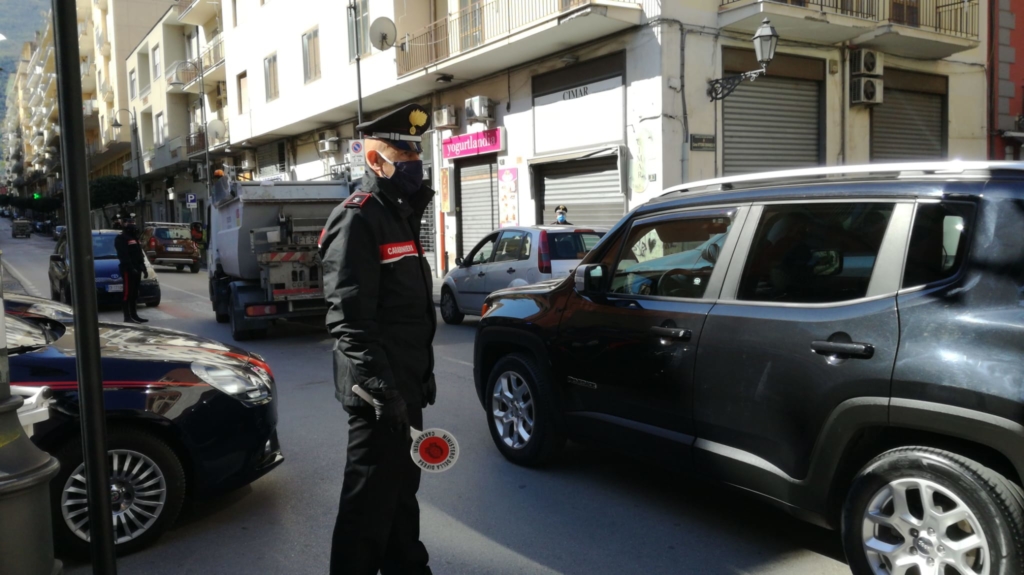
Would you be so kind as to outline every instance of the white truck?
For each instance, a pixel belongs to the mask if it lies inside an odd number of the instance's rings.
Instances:
[[[233,339],[240,341],[264,336],[276,320],[324,317],[327,309],[323,288],[322,267],[318,251],[318,239],[332,210],[349,195],[349,187],[346,181],[314,182],[229,182],[223,178],[215,188],[214,207],[211,219],[209,259],[209,289],[212,306],[219,323],[230,323]]]

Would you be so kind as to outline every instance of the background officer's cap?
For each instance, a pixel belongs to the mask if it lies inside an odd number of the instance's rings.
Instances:
[[[401,150],[421,152],[422,134],[430,128],[431,117],[429,111],[419,104],[410,104],[374,120],[365,122],[356,127],[357,131],[365,138],[382,140],[386,141],[392,146]]]
[[[555,212],[557,213],[561,212],[562,213],[566,213],[567,215],[567,207],[564,205],[559,205],[555,208]]]

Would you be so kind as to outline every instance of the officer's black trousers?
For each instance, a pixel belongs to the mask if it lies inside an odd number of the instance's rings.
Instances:
[[[122,298],[124,303],[129,304],[135,304],[138,298],[140,285],[142,277],[140,273],[134,271],[128,270],[123,266],[118,266],[123,278],[123,294]]]
[[[420,470],[412,461],[410,455],[411,440],[408,434],[396,433],[376,421],[372,409],[357,409],[349,417],[348,454],[337,520],[333,536],[330,575],[374,575],[379,572],[383,575],[414,575],[429,574],[427,550],[419,538],[419,509],[416,497],[420,479]],[[422,429],[422,411],[419,406],[408,405],[409,417],[413,428]]]

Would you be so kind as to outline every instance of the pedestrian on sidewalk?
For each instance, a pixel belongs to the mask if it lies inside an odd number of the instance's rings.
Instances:
[[[148,277],[143,250],[139,240],[139,234],[134,218],[124,220],[122,231],[115,239],[115,248],[119,262],[119,268],[123,281],[123,299],[122,303],[124,322],[128,323],[143,324],[149,321],[138,316],[137,303],[140,282],[143,277]]]
[[[334,353],[335,395],[349,415],[348,450],[337,520],[333,535],[330,570],[331,575],[430,575],[427,550],[420,540],[419,509],[416,497],[421,473],[410,457],[410,426],[422,429],[422,410],[435,401],[432,342],[436,328],[429,268],[418,240],[421,218],[434,193],[423,181],[420,137],[429,127],[430,113],[414,103],[371,122],[356,127],[363,136],[367,169],[359,190],[331,213],[320,245],[328,304],[327,327],[337,339]],[[369,404],[352,391],[357,384],[374,397]]]

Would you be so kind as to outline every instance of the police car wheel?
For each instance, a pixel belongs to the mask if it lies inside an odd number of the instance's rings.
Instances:
[[[139,429],[127,427],[113,427],[109,430],[107,443],[111,482],[110,487],[116,552],[121,555],[133,552],[149,545],[161,536],[176,520],[185,499],[186,483],[183,465],[174,450],[163,440]],[[60,471],[51,483],[51,509],[55,545],[60,553],[81,558],[89,558],[89,541],[88,505],[85,499],[85,485],[81,442],[77,438],[63,445],[55,454],[61,465]]]
[[[997,472],[951,452],[927,447],[903,447],[879,455],[858,473],[848,493],[842,516],[842,537],[849,565],[855,575],[886,575],[897,572],[943,573],[1020,573],[1024,564],[1024,496],[1019,487]]]
[[[460,324],[464,319],[464,314],[460,311],[454,294],[451,289],[446,286],[442,290],[441,294],[440,307],[442,318],[447,324],[454,325]]]
[[[505,458],[517,464],[527,466],[538,466],[550,461],[560,452],[565,443],[565,438],[561,431],[560,418],[555,405],[553,391],[546,373],[540,369],[532,358],[523,354],[511,354],[500,359],[495,365],[488,380],[486,410],[489,428],[493,441]]]

